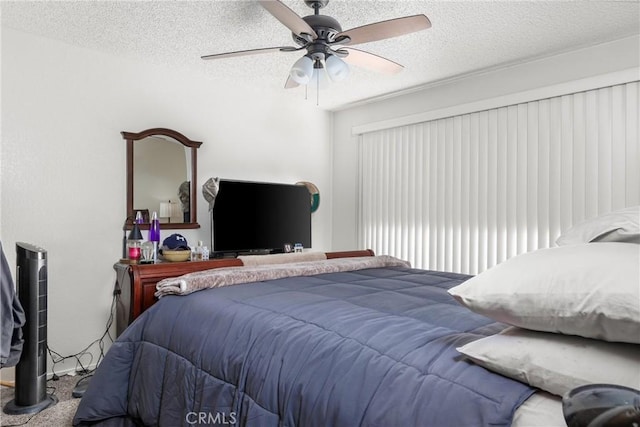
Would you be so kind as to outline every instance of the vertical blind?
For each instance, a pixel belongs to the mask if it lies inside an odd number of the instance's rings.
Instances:
[[[640,204],[639,83],[634,82],[513,105],[363,134],[359,139],[359,164],[358,239],[362,247],[408,260],[417,268],[476,274],[515,255],[540,248],[553,246],[556,238],[574,223],[616,209]]]

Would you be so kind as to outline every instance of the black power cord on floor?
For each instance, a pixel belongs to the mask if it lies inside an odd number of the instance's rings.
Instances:
[[[91,377],[93,376],[93,372],[83,377],[82,377],[77,381],[75,386],[72,392],[72,397],[77,398],[81,398],[84,394],[87,389],[90,382]]]
[[[58,380],[59,378],[55,371],[55,365],[69,359],[76,359],[76,372],[83,376],[77,382],[73,392],[73,397],[82,397],[91,377],[105,355],[105,342],[107,338],[112,344],[114,340],[110,333],[110,329],[113,324],[114,316],[114,311],[119,295],[118,290],[114,290],[109,317],[107,321],[105,330],[101,337],[95,340],[79,352],[68,356],[62,356],[47,345],[47,350],[53,362],[52,372],[53,374],[52,380]],[[96,343],[100,350],[100,352],[96,363],[93,369],[89,368],[93,361],[93,354],[89,351]],[[81,358],[89,355],[89,361],[86,367]]]

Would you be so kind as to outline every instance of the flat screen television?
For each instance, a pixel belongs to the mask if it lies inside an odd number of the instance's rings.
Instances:
[[[285,244],[301,243],[304,248],[311,248],[311,201],[309,192],[306,187],[298,185],[226,180],[220,180],[212,214],[214,256],[226,253],[263,252],[273,253],[282,252]]]

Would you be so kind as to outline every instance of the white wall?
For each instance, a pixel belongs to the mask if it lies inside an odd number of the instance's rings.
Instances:
[[[108,316],[115,275],[112,265],[121,257],[122,227],[125,216],[125,142],[120,135],[121,131],[137,132],[154,127],[172,128],[203,144],[198,153],[198,186],[211,177],[293,183],[302,179],[313,182],[322,190],[323,202],[313,217],[313,247],[319,250],[330,250],[330,171],[331,153],[330,114],[317,109],[313,103],[275,98],[255,90],[248,91],[231,82],[174,68],[167,68],[112,56],[2,27],[2,113],[0,238],[8,255],[10,265],[15,266],[15,242],[24,241],[40,245],[48,251],[48,281],[49,289],[48,342],[53,349],[64,355],[76,353],[102,334]],[[183,231],[189,241],[209,241],[209,225],[206,202],[201,195],[198,201],[198,217],[202,229]]]
[[[333,250],[354,249],[357,244],[356,228],[357,184],[357,136],[352,133],[353,127],[436,110],[549,86],[636,67],[640,65],[640,37],[636,36],[534,61],[454,79],[409,93],[336,111],[333,118],[333,197],[332,246]]]

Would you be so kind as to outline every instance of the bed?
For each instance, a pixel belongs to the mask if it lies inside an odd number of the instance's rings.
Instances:
[[[568,245],[544,250],[517,262],[473,277],[458,274],[414,269],[394,257],[378,256],[233,267],[192,274],[158,283],[160,301],[141,315],[116,341],[97,370],[75,416],[74,425],[120,425],[363,426],[563,426],[560,395],[573,386],[597,381],[640,387],[640,367],[638,356],[640,309],[632,300],[637,289],[638,244],[608,243]],[[540,267],[551,260],[562,265],[584,256],[591,261],[580,285],[589,296],[578,305],[588,307],[594,295],[602,301],[602,275],[595,274],[597,291],[589,290],[588,277],[608,266],[618,271],[611,280],[624,282],[625,301],[611,309],[629,315],[603,325],[581,324],[585,331],[577,331],[575,318],[546,327],[538,317],[549,318],[548,314],[532,316],[514,295],[531,294],[531,281],[549,270]],[[540,364],[538,359],[570,348],[589,360],[585,370],[576,373],[575,355],[564,353]],[[612,358],[622,367],[611,377],[592,366]],[[553,283],[576,283],[554,269]],[[534,369],[522,368],[522,354],[530,356]],[[599,302],[593,317],[601,324],[603,316]],[[570,362],[557,373],[558,356]],[[554,294],[549,304],[563,299]],[[508,354],[494,355],[497,347]],[[526,286],[527,292],[517,292],[518,286]],[[544,342],[542,355],[534,354]],[[614,285],[617,295],[622,286]],[[549,293],[548,280],[543,288]]]

